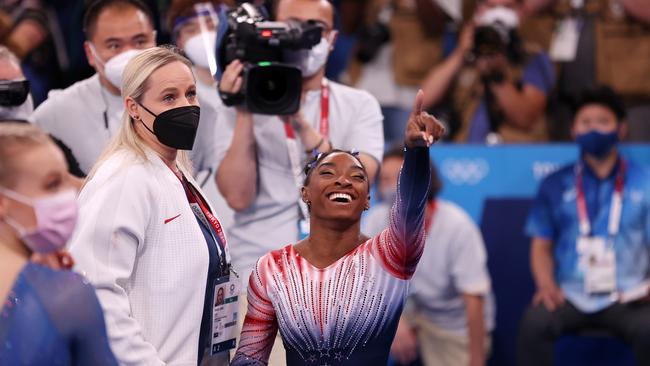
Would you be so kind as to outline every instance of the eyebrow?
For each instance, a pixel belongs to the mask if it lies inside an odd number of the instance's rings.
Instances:
[[[145,33],[140,33],[130,38],[133,40],[140,38],[147,38],[147,34]]]
[[[113,42],[123,42],[125,41],[121,38],[112,37],[107,39],[104,42],[104,44],[107,44]]]
[[[319,169],[321,167],[335,167],[335,164],[331,162],[324,162],[319,165]],[[355,169],[360,170],[365,172],[364,168],[358,165],[355,165],[350,168],[351,169]]]
[[[158,94],[162,94],[160,95],[170,92],[177,92],[178,90],[178,88],[176,87],[168,87],[164,89]]]

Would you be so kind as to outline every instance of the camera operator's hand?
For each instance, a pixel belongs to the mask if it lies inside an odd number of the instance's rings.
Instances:
[[[405,135],[405,145],[409,148],[423,146],[429,147],[443,137],[445,130],[444,126],[434,117],[423,110],[424,94],[421,89],[417,94],[413,109],[407,123]]]
[[[238,60],[233,60],[225,69],[222,75],[222,77],[219,83],[219,90],[223,92],[235,94],[239,92],[242,87],[243,79],[241,75],[243,68],[243,63]]]

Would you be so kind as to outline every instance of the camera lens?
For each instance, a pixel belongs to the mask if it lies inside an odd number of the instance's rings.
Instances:
[[[286,115],[296,113],[299,107],[302,82],[302,75],[299,69],[295,67],[283,64],[270,64],[272,65],[254,66],[250,67],[247,72],[246,99],[247,107],[250,112],[274,115]]]
[[[286,80],[278,75],[267,75],[267,78],[260,78],[256,80],[257,84],[255,88],[259,97],[271,103],[276,103],[282,99],[286,95],[287,91],[287,85]]]

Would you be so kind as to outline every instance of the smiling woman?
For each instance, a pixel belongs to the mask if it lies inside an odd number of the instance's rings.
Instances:
[[[189,61],[172,48],[154,47],[137,54],[127,65],[123,77],[122,92],[126,108],[121,129],[93,169],[79,197],[81,219],[70,249],[77,259],[78,269],[84,272],[95,287],[100,301],[105,310],[111,346],[121,364],[135,365],[194,364],[227,364],[228,349],[234,347],[234,336],[229,338],[228,325],[214,337],[212,330],[224,326],[220,323],[229,307],[216,305],[215,288],[231,288],[230,260],[220,221],[191,175],[191,168],[186,151],[192,148],[199,124],[200,110],[196,96],[196,85]],[[222,300],[237,307],[236,295]]]
[[[406,155],[400,178],[398,198],[393,208],[389,227],[374,238],[368,238],[360,232],[361,213],[369,207],[369,180],[365,168],[355,154],[343,151],[333,151],[319,156],[307,166],[302,196],[310,211],[310,235],[304,240],[269,253],[260,259],[250,278],[248,295],[249,305],[238,349],[232,365],[266,365],[278,328],[285,346],[288,366],[315,364],[346,365],[386,364],[390,347],[403,306],[408,281],[414,272],[424,245],[423,219],[430,173],[428,147],[442,136],[444,130],[437,120],[421,110],[423,95],[419,92],[405,135]]]

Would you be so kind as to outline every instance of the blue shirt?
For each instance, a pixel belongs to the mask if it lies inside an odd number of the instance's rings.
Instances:
[[[78,365],[117,366],[117,362],[108,344],[103,313],[92,286],[83,280],[78,274],[68,271],[57,271],[32,263],[27,263],[18,275],[6,301],[0,303],[0,365]]]
[[[522,78],[522,82],[523,86],[530,86],[534,87],[546,95],[550,94],[555,82],[554,69],[550,59],[547,53],[543,52],[534,55],[529,59],[524,68]],[[485,97],[481,102],[474,115],[471,123],[468,138],[468,142],[477,143],[484,143],[486,137],[490,131],[490,124],[488,111]]]
[[[532,237],[543,238],[554,242],[553,252],[555,263],[555,278],[569,300],[580,310],[588,313],[602,310],[614,302],[608,294],[588,295],[584,288],[584,273],[578,266],[578,255],[576,245],[579,234],[579,221],[577,212],[576,193],[575,164],[571,164],[550,175],[542,182],[530,213],[526,227],[526,233]],[[614,247],[616,258],[616,271],[617,291],[626,291],[640,285],[644,280],[649,278],[650,212],[650,172],[646,168],[628,161],[623,193],[622,213],[619,232],[614,239]],[[618,163],[608,178],[600,180],[588,166],[584,164],[583,184],[586,203],[593,235],[607,238],[611,200],[620,163]]]

